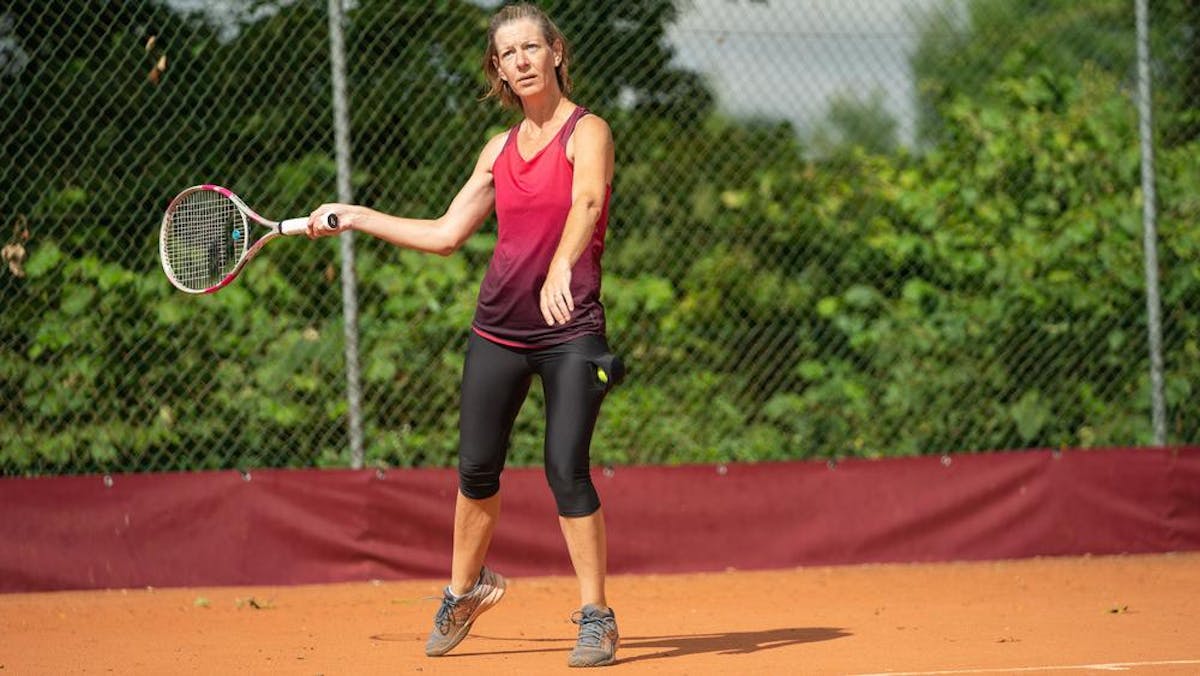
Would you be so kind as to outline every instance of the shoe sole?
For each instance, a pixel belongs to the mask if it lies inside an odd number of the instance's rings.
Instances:
[[[616,662],[616,653],[619,648],[619,640],[614,643],[612,656],[606,660],[593,663],[580,663],[582,664],[573,663],[569,658],[568,663],[568,667],[575,668],[585,668],[609,666]]]
[[[504,594],[506,587],[506,580],[498,574],[493,572],[497,583],[492,590],[479,604],[459,631],[454,635],[449,643],[440,649],[432,651],[427,650],[426,655],[432,657],[443,656],[455,648],[468,634],[475,620],[484,612],[496,605]]]

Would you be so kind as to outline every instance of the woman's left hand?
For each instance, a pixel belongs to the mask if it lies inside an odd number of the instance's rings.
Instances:
[[[547,276],[540,293],[540,308],[543,316],[549,326],[567,323],[574,308],[574,304],[570,289],[571,275],[571,270],[569,266],[552,263],[548,271]]]

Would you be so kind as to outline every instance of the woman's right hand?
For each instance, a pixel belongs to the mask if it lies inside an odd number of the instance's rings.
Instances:
[[[355,224],[363,219],[370,210],[362,206],[337,203],[325,203],[310,213],[307,225],[307,234],[310,239],[336,235],[344,231],[355,229]],[[334,223],[336,227],[330,227],[326,221],[327,214],[335,217]]]

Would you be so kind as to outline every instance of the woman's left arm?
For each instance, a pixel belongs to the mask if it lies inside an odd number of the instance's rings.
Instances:
[[[614,161],[614,145],[610,128],[604,120],[594,115],[586,115],[580,119],[568,144],[568,158],[575,165],[572,189],[572,205],[567,217],[562,237],[547,271],[547,275],[540,294],[540,309],[548,325],[565,324],[575,307],[570,287],[572,269],[589,244],[603,208],[608,186],[612,181]]]

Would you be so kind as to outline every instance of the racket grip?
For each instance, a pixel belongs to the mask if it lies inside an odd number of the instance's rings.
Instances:
[[[284,235],[302,235],[307,233],[308,218],[294,218],[287,219],[279,223],[279,232]],[[338,220],[336,214],[328,213],[323,220],[325,226],[332,230],[336,230],[338,226]]]
[[[284,235],[301,235],[307,233],[307,218],[290,218],[279,223],[279,232]]]

